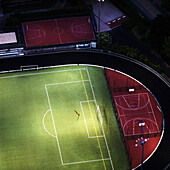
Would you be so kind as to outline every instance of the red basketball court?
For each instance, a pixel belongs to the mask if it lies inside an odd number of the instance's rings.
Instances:
[[[148,89],[136,80],[129,76],[123,73],[119,72],[115,70],[105,69],[105,71],[108,82],[113,99],[115,105],[116,113],[123,135],[130,162],[133,170],[141,164],[142,154],[142,147],[135,147],[141,137],[148,141],[145,145],[143,162],[147,161],[155,151],[160,143],[163,133],[163,119],[160,106],[155,98]]]
[[[114,96],[114,98],[119,117],[124,135],[125,136],[141,135],[146,134],[157,133],[160,131],[158,126],[157,122],[150,99],[148,95],[148,93],[136,93],[138,94],[134,94],[124,95]],[[143,125],[143,127],[140,126],[141,122]]]
[[[81,42],[95,40],[95,36],[93,30],[92,23],[89,16],[85,16],[81,17],[73,17],[69,18],[57,19],[38,21],[24,22],[22,25],[26,47],[42,46],[46,45],[63,44],[68,43]]]

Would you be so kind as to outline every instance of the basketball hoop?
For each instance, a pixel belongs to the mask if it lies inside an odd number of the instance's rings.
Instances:
[[[140,128],[141,126],[145,126],[145,125],[144,121],[143,123],[139,123]]]

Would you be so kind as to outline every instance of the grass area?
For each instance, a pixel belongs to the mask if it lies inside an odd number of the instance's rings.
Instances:
[[[0,89],[1,87],[0,97],[0,169],[11,169],[15,170],[28,169],[59,169],[63,170],[68,169],[75,170],[82,169],[113,169],[129,169],[127,158],[113,111],[112,104],[106,82],[103,69],[95,67],[75,66],[67,66],[50,69],[46,69],[37,71],[29,71],[18,73],[2,74],[0,78]],[[98,104],[100,107],[102,118],[102,123],[97,109]],[[79,118],[74,110],[81,113]]]

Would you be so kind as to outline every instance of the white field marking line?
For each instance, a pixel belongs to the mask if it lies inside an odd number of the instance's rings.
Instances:
[[[103,136],[92,136],[90,137],[88,138],[94,138],[105,137]]]
[[[53,124],[56,136],[55,138],[56,138],[59,150],[60,157],[61,159],[62,165],[76,164],[80,163],[93,162],[106,160],[110,160],[110,158],[101,159],[86,161],[77,162],[67,163],[63,163],[63,161],[61,151],[59,144],[59,139],[58,141],[57,133],[54,120],[52,111],[49,97],[47,87],[47,85],[45,85],[47,95],[50,108],[47,112],[50,110],[51,110],[51,114],[53,122]],[[94,138],[93,137],[89,137],[89,133],[88,133],[88,137],[90,138]],[[94,103],[94,100],[90,100],[88,101],[93,101]],[[81,101],[84,102],[89,102],[87,101]],[[56,83],[52,84],[55,85],[56,85]],[[89,81],[88,79],[87,81]],[[79,80],[78,82],[80,82]],[[86,131],[88,132],[88,130]],[[102,137],[101,135],[100,137]],[[81,102],[80,103],[81,105]],[[83,112],[83,109],[82,110]],[[95,137],[96,139],[96,136]]]
[[[59,33],[59,29],[57,29],[57,33],[59,38],[60,43],[62,43],[61,37]],[[57,19],[55,19],[56,27],[57,28],[59,28],[57,24]]]
[[[49,106],[51,111],[51,115],[53,122],[53,124],[55,132],[57,143],[59,151],[61,162],[63,166],[63,161],[60,147],[59,142],[57,135],[57,133],[56,129],[53,115],[50,101],[48,93],[47,86],[45,85],[46,92],[48,100]]]
[[[148,100],[152,111],[152,115],[153,114],[156,124],[156,125],[158,129],[158,131],[160,131],[157,121],[155,115],[151,102],[149,97],[147,93]]]
[[[46,84],[46,86],[59,85],[67,84],[78,83],[89,81],[90,80],[82,80],[84,81],[81,80],[79,81],[74,81],[66,82],[58,83]]]
[[[112,170],[114,170],[113,163],[112,161],[110,152],[106,138],[103,126],[101,123],[102,131],[104,136],[105,142],[107,149],[111,164]],[[91,81],[89,72],[87,66],[86,69],[88,76],[91,88],[95,102],[96,106],[97,109],[97,103],[93,88]]]
[[[107,158],[103,159],[99,159],[95,160],[83,161],[78,162],[66,163],[62,164],[64,165],[77,164],[83,163],[96,162],[106,160],[110,160],[110,158]]]
[[[87,125],[85,116],[83,108],[82,103],[93,102],[95,102],[95,100],[89,100],[87,101],[82,101],[80,102],[81,108],[82,111],[85,124],[88,136],[88,138],[94,138],[101,137],[105,137],[103,135],[97,136],[91,136],[89,135],[88,126]]]
[[[88,137],[89,139],[89,134],[86,121],[83,108],[81,102],[80,103],[81,109],[82,111],[85,124]]]
[[[127,104],[129,108],[126,108],[122,106],[116,102],[117,106],[119,106],[121,109],[126,110],[139,110],[144,108],[147,107],[148,103],[149,105],[149,100],[146,101],[148,102],[144,103],[146,104],[141,107],[140,108],[138,104],[138,108],[132,109],[125,98],[125,97],[130,96],[132,95],[118,95],[120,96],[115,96],[115,98],[121,98],[122,97]],[[148,93],[142,93],[144,94],[139,93],[138,95],[143,95]],[[149,111],[148,113],[153,113]],[[133,94],[136,95],[138,94]],[[140,100],[139,99],[139,101],[140,101]]]
[[[46,115],[50,110],[51,112],[50,108],[44,115],[43,117],[43,121],[42,119],[43,126],[47,133],[53,137],[56,138],[56,136],[55,136],[48,131],[45,126],[44,121]]]
[[[66,70],[52,71],[48,72],[36,73],[26,74],[20,75],[8,76],[0,77],[0,79],[3,78],[1,79],[6,78],[13,78],[18,77],[31,76],[39,75],[48,74],[56,73],[61,72],[65,72],[69,71],[67,72],[71,71],[84,70],[86,69],[83,68],[79,68],[81,69],[70,69]]]
[[[54,120],[52,111],[49,97],[47,87],[47,85],[45,85],[47,96],[50,108],[47,112],[50,110],[51,110],[51,114],[53,122],[53,124],[56,136],[55,138],[56,138],[59,150],[60,157],[61,159],[62,165],[76,164],[80,163],[93,162],[106,160],[110,160],[110,158],[99,159],[95,160],[85,161],[77,162],[67,163],[63,163],[63,161],[60,147],[59,142],[57,135],[57,133]],[[94,103],[94,100],[90,100],[88,101],[93,101]],[[89,102],[87,101],[82,101],[85,102]],[[89,138],[91,138],[90,136]],[[96,136],[95,137],[96,139]]]

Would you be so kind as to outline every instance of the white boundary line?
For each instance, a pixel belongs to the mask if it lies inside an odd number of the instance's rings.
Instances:
[[[67,72],[71,71],[84,70],[86,69],[83,68],[79,68],[81,69],[70,69],[66,70],[52,71],[46,72],[38,73],[24,74],[20,75],[8,76],[0,77],[0,79],[7,78],[14,78],[19,77],[30,76],[41,75],[46,74],[50,74],[60,72],[64,72],[69,71]]]
[[[110,152],[106,138],[104,130],[103,125],[101,125],[103,134],[104,136],[105,142],[107,149],[110,160],[111,164],[112,170],[114,170],[113,163],[112,161]],[[87,66],[86,69],[88,76],[91,88],[93,96],[95,101],[96,107],[97,107],[96,97],[95,96],[93,88],[91,81],[89,72]]]

